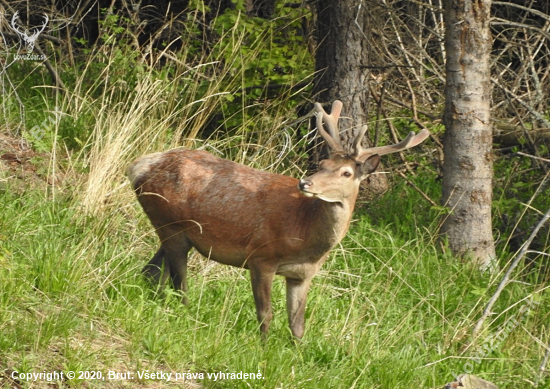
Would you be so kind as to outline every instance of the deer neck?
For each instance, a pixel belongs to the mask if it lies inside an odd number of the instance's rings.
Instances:
[[[313,205],[315,209],[312,225],[316,226],[309,237],[313,242],[311,243],[331,249],[343,239],[346,234],[349,227],[355,203],[355,197],[351,199],[347,199],[342,202],[327,202],[316,198]]]

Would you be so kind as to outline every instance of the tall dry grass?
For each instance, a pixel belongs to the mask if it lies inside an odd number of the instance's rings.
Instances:
[[[221,157],[225,157],[251,166],[299,174],[301,164],[298,156],[294,156],[295,128],[288,124],[300,124],[288,103],[289,99],[302,92],[304,88],[292,92],[284,91],[279,99],[266,103],[241,99],[241,108],[235,115],[242,115],[243,126],[226,132],[226,123],[233,118],[215,114],[223,111],[222,107],[225,99],[233,100],[235,91],[242,91],[245,75],[242,65],[259,55],[261,45],[255,44],[256,50],[247,51],[244,59],[241,47],[246,33],[235,28],[225,32],[221,39],[229,40],[230,44],[224,45],[223,61],[206,55],[194,64],[184,63],[185,59],[190,57],[187,51],[190,44],[184,43],[180,52],[159,52],[156,63],[148,64],[145,58],[137,60],[145,70],[137,79],[134,87],[125,89],[125,84],[106,82],[121,71],[114,52],[105,54],[105,47],[89,56],[89,62],[78,76],[75,88],[64,100],[64,110],[75,116],[86,114],[94,117],[92,132],[77,157],[80,163],[90,171],[83,179],[77,201],[88,214],[97,215],[105,205],[117,206],[130,201],[124,173],[127,165],[138,156],[177,147],[203,148]],[[103,54],[104,68],[99,77],[106,83],[95,82],[87,87],[86,82],[94,70],[93,62],[101,60]],[[160,71],[158,64],[162,59],[171,61],[172,73],[168,76]],[[201,135],[207,125],[220,129],[205,140]],[[256,39],[268,39],[262,35]]]

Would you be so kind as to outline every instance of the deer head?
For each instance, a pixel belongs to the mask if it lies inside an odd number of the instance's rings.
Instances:
[[[333,104],[330,115],[325,111],[319,103],[315,103],[317,130],[329,146],[330,152],[330,158],[320,163],[318,172],[300,181],[299,188],[304,195],[311,197],[315,197],[328,202],[342,202],[357,195],[360,182],[376,169],[380,161],[381,155],[397,152],[416,146],[425,140],[429,135],[429,131],[424,129],[417,135],[413,132],[409,133],[406,139],[394,145],[376,147],[364,149],[361,145],[362,140],[368,128],[365,124],[353,140],[350,152],[346,152],[341,144],[338,126],[338,122],[343,104],[337,99]],[[323,122],[328,127],[328,132],[324,129]]]

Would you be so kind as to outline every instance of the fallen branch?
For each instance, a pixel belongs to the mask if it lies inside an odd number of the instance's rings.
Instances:
[[[542,161],[549,163],[550,163],[550,159],[548,159],[540,157],[535,156],[521,152],[517,152],[516,154],[528,157],[534,159]]]
[[[550,128],[545,128],[527,129],[521,126],[500,121],[496,121],[493,126],[493,130],[494,142],[506,146],[510,146],[521,145],[525,135],[527,133],[533,137],[535,141],[547,143],[550,143]]]
[[[473,337],[475,338],[481,329],[486,319],[491,313],[492,308],[503,290],[509,282],[510,278],[512,272],[528,251],[531,244],[537,234],[542,227],[550,218],[550,209],[548,209],[546,213],[536,226],[527,240],[524,244],[514,260],[512,262],[494,294],[489,301],[481,317],[474,328]]]
[[[411,181],[409,180],[405,174],[401,172],[397,172],[407,183],[409,185],[414,189],[425,199],[433,206],[436,207],[439,205],[433,201],[430,197],[417,186]]]
[[[49,60],[48,59],[43,51],[38,44],[35,44],[35,48],[38,52],[44,58],[44,63],[54,83],[56,88],[66,94],[66,88],[63,82]]]

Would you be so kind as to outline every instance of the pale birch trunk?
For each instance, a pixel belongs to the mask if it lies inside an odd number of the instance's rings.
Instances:
[[[445,0],[445,18],[446,78],[444,123],[445,125],[444,152],[445,153],[442,202],[449,208],[450,212],[442,227],[442,232],[448,236],[450,247],[455,254],[470,258],[483,268],[494,267],[495,251],[491,220],[493,163],[492,146],[492,131],[490,119],[491,88],[490,67],[490,55],[492,39],[489,27],[491,0]]]

